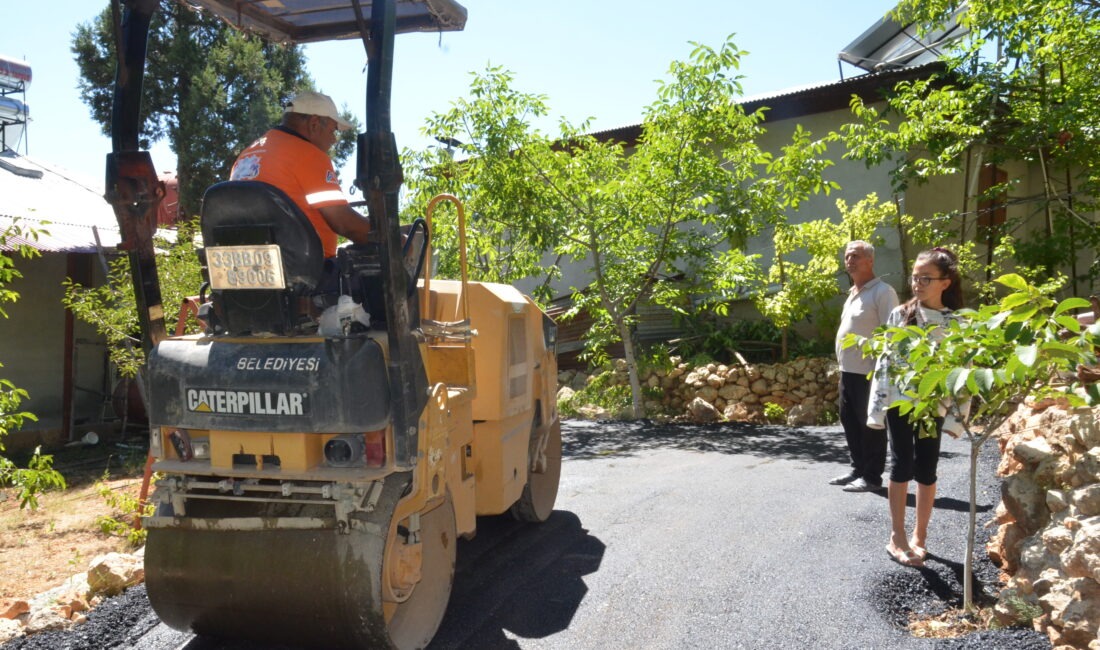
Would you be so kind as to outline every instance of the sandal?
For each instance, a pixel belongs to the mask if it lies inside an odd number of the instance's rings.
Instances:
[[[917,568],[923,567],[923,560],[910,550],[903,551],[887,545],[885,548],[891,560],[903,566]]]
[[[910,543],[911,551],[912,555],[918,559],[922,562],[927,559],[928,555],[927,549],[921,546]]]

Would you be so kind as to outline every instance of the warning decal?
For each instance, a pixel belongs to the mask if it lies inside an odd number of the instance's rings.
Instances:
[[[192,412],[225,415],[245,415],[306,416],[309,412],[308,393],[300,392],[256,391],[239,391],[215,389],[201,389],[191,388],[186,391],[187,409]]]

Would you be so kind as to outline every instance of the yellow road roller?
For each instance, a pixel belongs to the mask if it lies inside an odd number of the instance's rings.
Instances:
[[[156,482],[145,557],[148,596],[157,615],[171,627],[204,635],[319,648],[420,648],[430,642],[446,610],[453,582],[457,537],[475,535],[477,516],[510,513],[523,521],[542,522],[551,514],[557,494],[561,455],[560,421],[556,408],[555,323],[512,286],[467,281],[430,278],[430,213],[442,199],[460,205],[454,197],[438,197],[424,217],[402,228],[395,217],[401,171],[388,119],[393,36],[401,32],[463,29],[466,10],[451,0],[389,0],[242,2],[231,0],[187,0],[236,25],[286,43],[357,37],[368,48],[367,132],[359,136],[357,184],[366,197],[373,241],[342,246],[336,258],[324,259],[321,243],[305,215],[277,187],[254,181],[229,181],[208,188],[201,207],[204,285],[198,335],[166,336],[152,241],[153,217],[163,192],[149,153],[138,149],[140,92],[148,30],[157,0],[123,0],[106,195],[116,212],[130,262],[147,359],[143,374]]]

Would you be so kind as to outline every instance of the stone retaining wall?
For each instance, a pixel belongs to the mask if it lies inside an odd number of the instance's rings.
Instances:
[[[834,359],[821,357],[796,359],[787,363],[722,365],[713,363],[703,366],[693,367],[674,356],[670,361],[671,369],[654,369],[646,371],[639,378],[648,395],[645,404],[647,416],[689,420],[695,422],[735,421],[768,422],[765,412],[767,403],[782,406],[783,422],[793,426],[836,422],[839,370]],[[583,389],[597,378],[575,370],[559,373],[559,405],[583,399]],[[629,386],[625,360],[617,359],[602,380],[611,386]],[[599,407],[573,403],[573,407],[582,418],[623,417],[624,413],[609,413]]]
[[[1100,409],[1067,409],[1064,405],[1048,402],[1038,405],[1023,405],[996,434],[1003,455],[997,473],[1003,477],[1002,500],[997,511],[998,530],[987,547],[991,557],[1009,576],[995,611],[1004,624],[1028,623],[1049,636],[1056,650],[1071,648],[1099,650],[1098,629],[1100,625],[1100,422]]]

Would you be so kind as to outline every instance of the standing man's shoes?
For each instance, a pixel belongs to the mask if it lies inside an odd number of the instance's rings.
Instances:
[[[855,481],[860,478],[857,474],[849,472],[851,473],[836,477],[828,481],[828,484],[833,485],[847,485]]]
[[[842,487],[843,491],[848,492],[874,492],[882,490],[882,486],[867,482],[864,478],[859,478]]]

